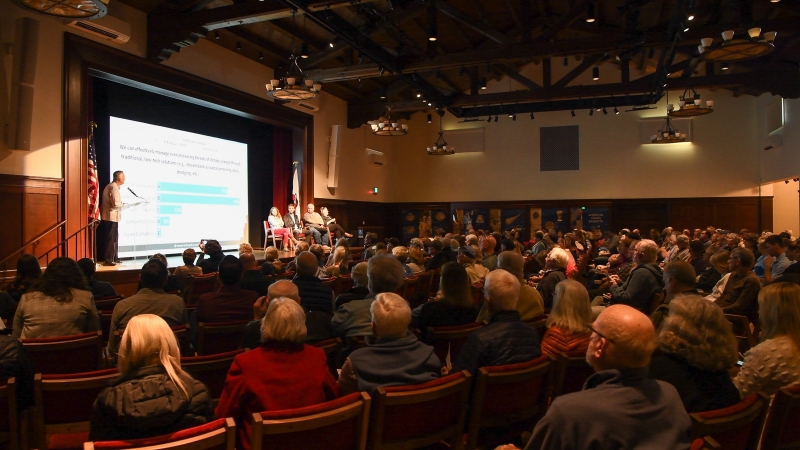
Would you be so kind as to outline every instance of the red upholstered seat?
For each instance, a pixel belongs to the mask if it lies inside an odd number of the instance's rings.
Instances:
[[[34,369],[37,373],[50,374],[59,374],[85,372],[98,370],[102,368],[102,331],[93,332],[74,335],[31,339],[21,339],[22,344],[33,363]]]
[[[761,439],[761,450],[774,450],[786,448],[800,448],[800,384],[781,388],[775,395],[766,415],[766,421]]]
[[[219,399],[223,390],[227,374],[236,355],[244,352],[244,348],[236,350],[219,354],[204,356],[181,357],[181,368],[193,377],[206,385],[213,399]]]
[[[354,393],[337,399],[316,405],[287,410],[269,411],[253,414],[253,423],[251,437],[251,450],[270,449],[293,449],[364,450],[366,443],[366,436],[370,407],[370,397],[365,393]]]
[[[189,449],[199,450],[210,449],[220,449],[233,450],[235,442],[235,424],[233,418],[221,418],[199,426],[178,431],[170,434],[147,438],[129,440],[86,442],[83,450],[118,450],[142,448],[156,449],[168,447],[172,450]]]
[[[732,450],[755,448],[763,422],[763,413],[766,403],[765,399],[756,394],[752,394],[738,403],[729,407],[716,410],[690,414],[693,426],[692,432],[695,438],[710,436],[724,448]]]
[[[449,350],[451,361],[455,361],[463,345],[468,337],[472,332],[481,328],[485,325],[481,321],[467,324],[455,326],[429,327],[426,329],[423,341],[434,347],[435,354],[443,363]]]
[[[584,383],[589,377],[595,373],[593,368],[586,362],[585,356],[585,352],[575,352],[565,353],[561,352],[558,357],[559,371],[553,391],[553,397],[582,390]]]
[[[337,337],[337,338],[328,339],[321,341],[313,342],[309,344],[322,349],[326,355],[329,369],[335,378],[339,375],[337,369],[342,368],[342,350],[343,344],[342,339]]]
[[[224,353],[236,350],[241,342],[244,334],[245,328],[249,321],[222,322],[201,322],[198,324],[197,347],[198,354],[203,355],[208,355]]]
[[[186,288],[183,290],[184,294],[183,298],[187,306],[191,305],[195,305],[201,295],[207,293],[215,291],[218,281],[218,274],[215,272],[210,274],[193,275],[189,277]]]

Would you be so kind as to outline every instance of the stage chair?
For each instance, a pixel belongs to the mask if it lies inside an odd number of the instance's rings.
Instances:
[[[224,322],[201,322],[198,324],[197,343],[197,353],[202,356],[229,352],[237,349],[243,337],[245,328],[249,321]]]
[[[118,302],[122,300],[124,297],[120,295],[115,296],[111,296],[95,298],[94,300],[95,304],[97,310],[112,311]]]
[[[370,423],[369,442],[368,449],[375,450],[417,449],[447,440],[449,447],[458,450],[463,449],[463,433],[468,407],[472,378],[467,370],[421,384],[404,386],[379,387],[373,401]]]
[[[468,426],[467,449],[471,450],[479,446],[493,448],[498,445],[509,442],[523,432],[532,430],[534,425],[546,413],[550,394],[557,370],[556,357],[546,355],[527,362],[507,365],[482,367],[478,371],[473,391]],[[500,431],[481,434],[482,429],[504,427]]]
[[[46,338],[25,339],[21,340],[24,349],[30,357],[36,373],[49,374],[65,374],[95,371],[103,368],[102,347],[102,331],[98,330],[93,332],[75,335]]]
[[[213,273],[198,275],[192,275],[190,278],[186,288],[183,293],[184,300],[187,306],[191,305],[195,305],[200,296],[206,293],[213,292],[217,289],[218,283],[218,276],[217,271]]]
[[[314,449],[337,450],[364,450],[366,446],[367,431],[370,414],[370,396],[365,393],[354,393],[331,401],[306,407],[286,410],[268,411],[253,414],[250,446],[251,450],[272,449]]]
[[[540,340],[543,339],[544,335],[547,330],[546,322],[548,317],[547,313],[539,316],[535,317],[525,323],[531,326],[536,330],[539,335]]]
[[[767,411],[765,424],[760,445],[761,450],[774,450],[794,448],[800,448],[800,384],[779,389],[775,395]],[[760,394],[765,402],[770,401],[763,393]]]
[[[743,354],[753,347],[757,345],[758,343],[752,332],[750,320],[746,316],[725,314],[725,318],[733,325],[733,330],[739,344],[739,352]]]
[[[7,449],[16,450],[19,448],[19,418],[16,392],[17,386],[14,376],[6,379],[0,379],[0,445],[4,445]]]
[[[181,368],[206,385],[213,400],[219,399],[223,390],[228,371],[230,368],[235,357],[245,351],[245,349],[238,349],[229,352],[205,356],[193,356],[181,357]]]
[[[120,375],[116,368],[104,370],[64,375],[45,375],[37,373],[34,379],[34,390],[35,406],[33,410],[33,426],[39,450],[45,450],[49,448],[79,448],[88,440],[89,424],[94,402],[100,392]]]
[[[588,378],[595,373],[594,369],[586,362],[585,352],[577,352],[563,353],[558,354],[558,371],[555,381],[553,391],[553,398],[561,395],[580,391]]]
[[[283,241],[283,236],[276,236],[273,229],[270,226],[269,222],[265,220],[264,222],[265,238],[263,248],[266,249],[268,241],[271,236],[273,244],[273,246],[280,251],[285,244]],[[282,243],[282,247],[278,247],[275,240],[280,240]]]
[[[428,327],[425,331],[422,341],[434,347],[434,351],[441,361],[444,363],[446,356],[449,350],[451,357],[451,361],[455,361],[461,348],[470,334],[484,326],[483,322],[476,322],[463,325],[440,327]]]
[[[308,344],[322,349],[326,354],[329,368],[334,378],[338,378],[338,373],[337,369],[341,368],[343,364],[342,357],[342,351],[343,345],[342,338],[334,338],[310,343]]]
[[[221,418],[202,425],[178,431],[171,434],[131,440],[86,442],[82,445],[84,450],[131,450],[135,449],[160,450],[234,450],[235,446],[236,428],[234,418]]]
[[[755,449],[762,429],[767,399],[756,394],[752,394],[733,406],[716,410],[689,414],[692,421],[692,434],[694,438],[699,438],[709,436],[721,445],[725,450],[744,450]]]

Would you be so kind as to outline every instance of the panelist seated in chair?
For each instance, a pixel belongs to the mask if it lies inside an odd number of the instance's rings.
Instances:
[[[325,225],[324,220],[320,214],[315,212],[315,206],[312,204],[307,204],[307,212],[304,214],[303,219],[315,239],[316,243],[323,245],[329,245],[329,234],[328,229]]]
[[[305,242],[310,245],[312,236],[310,232],[304,225],[302,220],[299,216],[295,209],[295,205],[291,204],[287,206],[287,214],[283,216],[284,227],[290,229],[295,239],[299,238],[301,233],[305,233]]]
[[[411,319],[411,311],[406,301],[395,293],[380,293],[370,305],[372,335],[366,338],[367,346],[352,352],[345,362],[338,380],[341,396],[358,391],[365,391],[372,395],[381,386],[394,386],[424,383],[440,377],[442,366],[432,347],[421,342],[408,329]]]
[[[136,439],[157,436],[204,424],[213,419],[212,399],[206,386],[193,378],[181,369],[179,348],[173,332],[165,321],[156,315],[144,314],[131,318],[121,339],[119,362],[120,377],[109,387],[103,390],[95,401],[90,421],[89,441]]]
[[[336,219],[331,217],[327,208],[323,206],[320,209],[320,216],[322,217],[324,225],[328,227],[331,233],[333,233],[337,240],[342,238],[343,236],[350,239],[353,235],[345,231],[343,227],[336,223]]]

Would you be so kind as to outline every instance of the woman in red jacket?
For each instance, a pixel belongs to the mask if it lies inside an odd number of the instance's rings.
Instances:
[[[580,283],[574,280],[567,279],[559,282],[555,288],[553,300],[553,307],[548,317],[546,324],[548,328],[542,340],[541,347],[542,354],[557,354],[561,352],[585,352],[588,346],[591,332],[586,325],[592,321],[592,313],[587,289]]]
[[[338,386],[327,366],[327,360],[324,351],[318,348],[303,344],[307,331],[303,309],[292,299],[281,297],[271,301],[261,325],[262,345],[255,349],[238,355],[229,370],[223,392],[215,412],[218,417],[233,417],[236,421],[239,441],[237,448],[249,449],[251,428],[250,419],[253,413],[298,408],[325,402],[338,397]]]

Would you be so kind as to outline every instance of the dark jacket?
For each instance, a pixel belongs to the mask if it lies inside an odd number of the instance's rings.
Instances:
[[[2,335],[0,338],[0,378],[6,378],[15,377],[18,410],[22,410],[34,405],[34,395],[33,391],[34,377],[34,368],[32,363],[19,340],[10,336]]]
[[[426,261],[425,264],[425,269],[426,271],[439,269],[441,266],[450,261],[447,254],[442,251]]]
[[[490,318],[488,325],[471,333],[460,350],[458,357],[450,373],[467,370],[474,376],[480,367],[510,364],[529,361],[541,356],[540,341],[539,335],[533,327],[522,322],[518,310],[496,312]]]
[[[115,290],[112,284],[107,282],[97,280],[93,278],[89,280],[89,286],[92,293],[95,299],[106,297],[111,297],[119,295]]]
[[[477,321],[478,311],[474,308],[466,308],[441,301],[431,301],[422,304],[412,311],[412,326],[419,328],[422,332],[428,327],[453,326],[463,325]]]
[[[347,291],[343,292],[336,297],[335,304],[336,310],[341,306],[354,300],[362,300],[366,298],[369,294],[369,288],[360,286],[356,286],[351,289]]]
[[[205,259],[206,253],[201,253],[198,257],[196,264],[199,267],[203,270],[203,274],[206,274],[218,272],[219,264],[224,257],[225,256],[223,252],[219,252],[214,254],[209,255],[209,259]]]
[[[256,292],[260,295],[263,296],[267,295],[267,291],[269,286],[273,280],[263,274],[261,270],[257,269],[255,270],[245,271],[243,274],[239,284],[243,289]],[[266,264],[271,267],[272,267],[272,264]]]
[[[179,278],[172,274],[168,274],[167,281],[163,288],[162,288],[164,292],[174,292],[181,291],[183,288]],[[144,288],[143,284],[140,281],[137,287],[137,291]],[[92,288],[93,295],[98,299],[98,295],[94,293],[94,288]],[[111,295],[117,295],[115,291],[115,293]],[[113,290],[113,287],[110,288]],[[107,296],[108,294],[103,295]]]
[[[566,268],[558,268],[560,269],[551,270],[547,272],[537,285],[536,289],[538,290],[542,297],[545,308],[552,308],[553,304],[553,297],[556,285],[567,278],[566,273]]]
[[[332,313],[333,301],[331,286],[325,284],[318,278],[314,276],[297,276],[291,281],[298,287],[299,293],[303,306],[310,311],[319,311],[327,313]]]
[[[664,381],[675,387],[687,412],[691,413],[707,411],[724,408],[731,406],[741,401],[739,391],[733,383],[728,372],[724,370],[718,371],[702,370],[691,365],[685,360],[675,355],[665,354],[652,358],[649,370],[649,378]]]
[[[555,449],[566,450],[592,449],[601,450],[643,450],[647,449],[684,450],[689,449],[691,442],[691,421],[682,404],[675,388],[668,383],[647,379],[647,368],[617,370],[613,369],[596,373],[588,379],[582,391],[563,395],[554,400],[546,414],[537,424],[525,450]]]
[[[188,400],[184,398],[161,365],[143,367],[132,374],[120,377],[114,384],[101,392],[95,402],[91,418],[89,440],[94,441],[134,439],[157,436],[204,424],[213,418],[212,400],[205,385],[187,375],[180,376],[189,393]]]
[[[418,384],[424,383],[439,378],[442,365],[433,348],[419,341],[411,332],[407,332],[405,337],[398,339],[376,339],[370,336],[366,338],[367,346],[354,351],[349,357],[358,381],[358,389],[373,395],[377,388],[381,386],[392,386]]]
[[[646,314],[649,313],[650,303],[651,297],[657,292],[663,289],[663,272],[660,267],[651,263],[637,266],[631,273],[628,279],[620,286],[611,284],[610,291],[612,296],[608,304],[622,304],[630,306]]]

